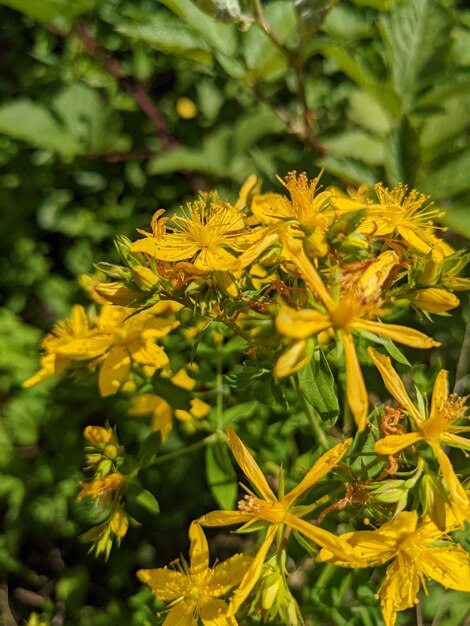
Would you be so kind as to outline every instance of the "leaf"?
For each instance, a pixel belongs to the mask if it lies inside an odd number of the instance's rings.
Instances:
[[[216,502],[222,509],[227,510],[233,509],[236,501],[238,490],[237,475],[231,460],[227,445],[220,441],[213,445],[206,448],[206,477],[212,494]]]
[[[384,158],[384,163],[387,176],[387,181],[390,186],[395,186],[402,182],[414,187],[416,175],[420,164],[421,153],[418,134],[409,122],[408,118],[404,117],[396,127],[391,131],[386,144]]]
[[[380,80],[370,71],[364,58],[358,53],[335,46],[331,46],[324,50],[325,56],[334,61],[339,68],[357,85],[361,87],[375,99],[387,113],[391,119],[397,119],[400,115],[401,104],[398,96],[389,85]]]
[[[249,72],[248,79],[255,79],[270,82],[277,80],[287,70],[288,64],[284,54],[258,25],[253,25],[243,39],[243,53]],[[279,1],[269,4],[265,9],[265,15],[273,30],[284,44],[296,30],[297,22],[295,10],[292,3]]]
[[[320,416],[322,420],[330,425],[334,425],[339,413],[339,404],[336,389],[335,381],[327,359],[322,350],[317,350],[310,362],[298,373],[299,387],[304,396],[307,401]]]
[[[80,152],[80,144],[76,137],[61,125],[46,108],[27,99],[18,99],[13,102],[7,103],[0,107],[0,132],[8,135],[13,138],[23,140],[33,146],[47,148],[59,153],[64,157],[71,157]]]
[[[391,121],[388,116],[386,110],[379,104],[375,98],[365,91],[357,90],[353,91],[349,98],[349,102],[348,115],[351,120],[368,130],[379,135],[385,135],[390,131],[391,125]]]
[[[326,147],[328,154],[334,157],[351,157],[371,165],[375,165],[382,164],[384,159],[384,151],[383,142],[379,139],[370,134],[358,129],[346,131],[330,137],[322,137],[322,144]]]
[[[218,23],[198,8],[194,3],[189,0],[159,0],[159,2],[165,5],[183,21],[189,29],[201,37],[213,48],[219,52],[227,56],[235,55],[237,49],[236,28],[231,24],[224,24]]]
[[[373,32],[373,26],[371,21],[353,7],[342,4],[336,4],[327,14],[323,24],[323,30],[335,37],[342,38],[348,40],[352,40],[371,36]]]
[[[34,19],[43,22],[48,22],[60,17],[71,20],[95,7],[101,0],[0,0],[0,5],[5,5],[17,10]]]
[[[216,21],[220,21],[232,23],[242,22],[248,24],[254,20],[253,16],[242,12],[239,0],[193,0],[194,4],[202,11],[213,17]]]
[[[318,160],[315,164],[326,169],[326,171],[336,176],[344,181],[358,186],[364,184],[373,185],[379,180],[377,172],[371,168],[360,162],[351,158],[337,158],[328,156]]]
[[[470,148],[467,148],[458,155],[449,159],[442,165],[433,169],[422,179],[419,182],[420,189],[428,193],[436,200],[447,198],[460,194],[470,189],[470,180],[468,173],[470,170]]]
[[[150,513],[157,516],[160,512],[159,504],[157,500],[153,494],[149,490],[143,489],[134,498],[135,502],[141,507]]]
[[[161,445],[161,432],[152,432],[144,439],[140,446],[137,458],[141,466],[145,467],[150,464],[155,456],[159,452]]]
[[[379,26],[384,42],[387,62],[395,90],[402,98],[403,110],[408,111],[412,109],[415,95],[424,87],[432,84],[435,76],[439,74],[446,56],[452,24],[450,12],[444,8],[438,0],[413,0],[413,2],[406,2],[398,4],[391,13],[381,17]]]
[[[129,23],[121,24],[115,29],[120,33],[131,38],[148,43],[162,52],[183,56],[207,65],[212,65],[213,57],[208,44],[201,36],[191,30],[181,21],[170,15],[159,13],[145,23]]]
[[[154,389],[156,393],[167,401],[171,405],[173,409],[180,409],[189,411],[192,394],[188,391],[172,384],[167,378],[161,378],[157,372],[153,378]]]

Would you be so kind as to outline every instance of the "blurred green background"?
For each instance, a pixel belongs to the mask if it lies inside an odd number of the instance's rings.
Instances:
[[[205,480],[195,460],[186,458],[167,472],[158,496],[165,504],[165,516],[144,518],[145,534],[134,529],[106,564],[91,557],[76,538],[94,522],[88,506],[75,501],[84,460],[81,430],[86,424],[117,420],[132,446],[135,426],[125,420],[126,405],[122,400],[98,398],[95,386],[51,382],[30,390],[21,390],[21,382],[37,370],[39,338],[77,302],[89,302],[77,279],[101,260],[118,261],[112,242],[117,232],[133,238],[137,227],[145,227],[156,208],[175,208],[199,190],[217,187],[221,196],[234,200],[243,181],[253,172],[265,180],[265,189],[280,189],[275,177],[293,169],[315,176],[324,167],[323,184],[406,183],[428,193],[447,211],[445,236],[456,247],[463,247],[470,234],[470,15],[465,3],[448,0],[298,0],[261,3],[213,0],[0,0],[0,291],[3,297],[0,312],[0,516],[4,523],[0,539],[0,625],[24,624],[32,611],[45,614],[54,626],[151,625],[155,606],[147,590],[140,590],[133,573],[139,567],[166,562],[186,551],[187,521],[212,503],[207,493],[195,500],[194,491]],[[468,358],[460,349],[470,343],[468,298],[458,314],[436,323],[434,335],[446,346],[430,364],[431,371],[442,365],[464,376],[461,392],[469,389]],[[340,598],[327,601],[321,587],[314,602],[337,603],[336,613],[317,612],[317,624],[374,624],[373,597],[364,590],[361,611],[350,613]],[[450,594],[439,606],[439,625],[463,624],[465,604]],[[431,624],[438,596],[431,595],[423,610]]]

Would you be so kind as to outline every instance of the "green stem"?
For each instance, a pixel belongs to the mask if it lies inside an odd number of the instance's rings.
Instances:
[[[296,377],[291,377],[296,391],[300,400],[304,411],[311,425],[314,437],[319,446],[326,450],[330,447],[327,437],[323,429],[316,413],[306,399],[304,394],[300,388]]]
[[[223,352],[221,343],[217,343],[216,358],[216,418],[217,430],[220,431],[223,429]]]
[[[179,449],[168,453],[156,458],[150,465],[158,465],[165,462],[193,452],[201,448],[212,445],[219,439],[219,435],[216,433],[212,433],[212,434],[197,442],[188,446]]]

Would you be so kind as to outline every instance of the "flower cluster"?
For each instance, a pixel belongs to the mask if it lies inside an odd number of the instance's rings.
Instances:
[[[300,610],[289,585],[288,557],[291,536],[315,555],[317,563],[330,562],[342,567],[366,568],[391,562],[378,592],[386,625],[394,626],[397,613],[413,606],[426,579],[434,579],[445,587],[470,592],[470,558],[450,535],[470,518],[469,494],[447,454],[447,446],[469,451],[466,399],[449,392],[447,371],[438,372],[429,406],[420,394],[414,403],[390,358],[408,363],[396,344],[426,351],[441,344],[417,326],[430,321],[432,315],[446,316],[461,303],[456,293],[470,289],[470,279],[458,276],[470,257],[450,247],[435,221],[444,216],[425,196],[402,185],[390,190],[381,184],[342,191],[335,187],[321,188],[320,179],[292,172],[280,181],[288,193],[262,193],[259,179],[250,176],[232,205],[213,192],[205,193],[172,214],[158,209],[147,232],[133,242],[121,236],[116,241],[123,265],[98,264],[99,274],[83,280],[97,305],[88,314],[79,306],[44,339],[41,370],[24,384],[28,387],[54,375],[97,372],[100,395],[133,394],[129,415],[151,417],[150,429],[165,443],[176,427],[183,438],[203,430],[209,435],[187,447],[207,446],[226,454],[226,442],[250,485],[235,511],[230,506],[204,514],[189,527],[190,562],[180,561],[175,567],[139,570],[138,578],[150,586],[161,601],[170,602],[164,625],[235,624],[239,611],[292,625],[303,624]],[[223,331],[231,342],[241,341],[243,366],[255,377],[268,375],[280,389],[294,386],[298,407],[308,415],[318,445],[313,464],[286,493],[283,472],[279,472],[277,496],[251,453],[224,416]],[[91,426],[84,435],[93,448],[87,462],[96,469],[95,478],[82,486],[79,496],[99,499],[111,512],[104,525],[91,530],[98,552],[110,553],[109,532],[120,540],[127,533],[128,519],[121,506],[123,489],[143,467],[177,457],[178,449],[159,456],[157,449],[120,468],[120,446],[110,430]],[[202,528],[234,525],[239,533],[264,533],[254,557],[237,555],[209,569],[209,547]],[[362,368],[374,364],[396,404],[372,408]],[[332,519],[347,507],[374,519],[374,529],[343,529]],[[341,409],[345,435],[357,427],[354,439],[329,429],[328,417]],[[197,353],[200,342],[215,359],[214,372]],[[354,421],[347,427],[348,413]]]

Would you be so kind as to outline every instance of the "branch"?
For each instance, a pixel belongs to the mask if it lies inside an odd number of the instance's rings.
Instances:
[[[95,37],[92,33],[86,21],[80,20],[77,25],[77,34],[86,52],[92,57],[98,61],[116,78],[121,82],[134,99],[140,108],[150,121],[161,138],[166,149],[176,148],[180,144],[175,137],[168,131],[165,120],[140,83],[128,77],[123,67],[119,61],[102,48]]]

